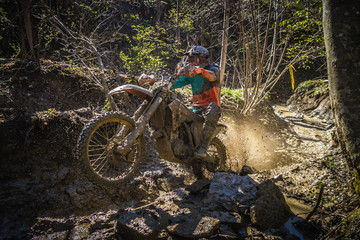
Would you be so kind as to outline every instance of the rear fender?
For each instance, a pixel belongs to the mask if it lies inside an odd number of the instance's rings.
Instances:
[[[151,100],[153,97],[154,96],[152,92],[144,88],[140,87],[136,85],[131,84],[127,84],[118,87],[110,91],[109,94],[112,95],[119,94],[125,92],[129,93],[142,99],[147,100]]]

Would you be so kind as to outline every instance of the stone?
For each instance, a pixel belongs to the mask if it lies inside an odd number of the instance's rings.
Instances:
[[[88,239],[89,239],[90,231],[90,224],[86,223],[85,223],[78,225],[74,227],[71,231],[69,238],[69,239],[73,240]]]
[[[68,231],[72,229],[73,228],[73,224],[71,221],[62,219],[53,219],[45,217],[46,218],[39,218],[37,219],[37,223],[32,226],[32,231],[35,232],[39,233],[41,232],[45,232],[49,230],[52,232],[59,232]]]
[[[220,203],[230,201],[234,203],[240,203],[241,205],[250,206],[255,199],[256,195],[257,187],[260,183],[259,176],[255,174],[250,174],[245,176],[241,176],[234,174],[222,172],[215,173],[209,188],[209,194],[215,199],[213,200]]]
[[[241,170],[240,173],[241,176],[244,176],[249,174],[253,174],[258,172],[255,168],[245,165],[244,165]]]
[[[250,217],[252,224],[259,227],[263,229],[267,229],[279,227],[288,220],[288,219],[292,214],[290,208],[287,204],[285,199],[279,188],[270,180],[266,180],[266,181],[259,185],[258,190],[256,194],[256,199],[253,206],[251,206],[250,211]]]
[[[159,233],[159,225],[157,221],[151,216],[147,214],[142,214],[131,211],[132,212],[128,212],[122,213],[118,219],[116,226],[116,234],[131,240],[147,240],[156,239]]]
[[[188,186],[184,189],[190,192],[190,194],[197,194],[201,192],[201,190],[208,188],[209,188],[210,184],[210,180],[206,179],[199,179],[189,186]]]
[[[211,236],[219,230],[220,224],[220,220],[212,217],[207,216],[201,217],[192,215],[188,215],[183,217],[179,222],[173,225],[168,226],[167,229],[170,234],[185,238],[206,238]]]
[[[212,212],[207,213],[207,215],[220,220],[221,223],[225,223],[233,225],[243,225],[244,222],[242,218],[239,213],[233,212],[214,211]]]

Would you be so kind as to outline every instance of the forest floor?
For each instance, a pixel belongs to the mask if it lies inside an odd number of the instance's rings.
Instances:
[[[213,180],[197,188],[193,184],[199,183],[188,168],[159,159],[156,151],[147,151],[147,160],[137,177],[125,188],[120,191],[115,189],[105,189],[90,182],[82,171],[76,155],[76,143],[82,128],[91,118],[103,109],[105,100],[103,94],[89,82],[88,78],[68,65],[43,61],[41,71],[31,69],[25,62],[1,62],[0,103],[1,178],[0,205],[1,212],[0,239],[137,239],[145,233],[131,229],[124,230],[122,217],[141,213],[142,217],[155,209],[162,209],[162,214],[166,213],[168,222],[176,218],[170,214],[181,211],[184,216],[188,208],[199,217],[205,212],[213,218],[211,231],[198,235],[186,234],[168,226],[166,231],[160,230],[154,235],[146,235],[148,239],[177,239],[192,238],[215,239],[321,239],[340,238],[357,239],[359,235],[357,228],[359,220],[358,200],[351,187],[352,176],[348,171],[344,157],[334,138],[335,131],[329,103],[326,81],[315,81],[301,86],[285,104],[265,104],[252,115],[245,117],[237,114],[237,104],[225,106],[222,121],[230,128],[222,139],[228,150],[227,172],[216,174]],[[301,220],[297,227],[290,221],[267,230],[258,226],[261,221],[254,221],[250,203],[239,204],[234,200],[230,205],[218,204],[209,209],[210,202],[223,201],[210,196],[221,177],[239,179],[245,165],[249,170],[249,176],[259,182],[258,188],[269,179],[272,184],[271,189],[279,189],[291,211],[293,219]],[[135,103],[127,101],[123,111],[134,111]],[[112,76],[119,85],[126,81],[118,76]],[[176,209],[166,210],[165,205],[171,206],[180,201]],[[244,220],[234,222],[234,215]],[[311,213],[318,201],[320,205]],[[153,143],[148,139],[149,150]],[[276,216],[276,212],[264,213]],[[309,216],[309,221],[303,221]]]

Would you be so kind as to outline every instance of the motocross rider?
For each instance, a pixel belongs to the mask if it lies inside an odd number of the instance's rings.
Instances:
[[[184,66],[179,68],[177,72],[177,79],[173,87],[174,89],[182,87],[189,84],[191,85],[193,96],[193,111],[202,116],[205,120],[204,127],[200,138],[200,142],[195,152],[195,157],[203,159],[207,156],[207,149],[211,141],[214,137],[217,124],[221,114],[220,105],[220,94],[219,67],[215,64],[207,64],[207,60],[209,56],[209,53],[207,49],[201,46],[193,46],[189,51],[184,54],[188,56],[188,63]]]

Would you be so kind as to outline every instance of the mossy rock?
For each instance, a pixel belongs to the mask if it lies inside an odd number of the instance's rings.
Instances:
[[[296,88],[295,93],[302,95],[306,94],[307,95],[311,96],[315,96],[327,94],[328,90],[328,84],[327,80],[309,80],[304,82],[303,82]]]

